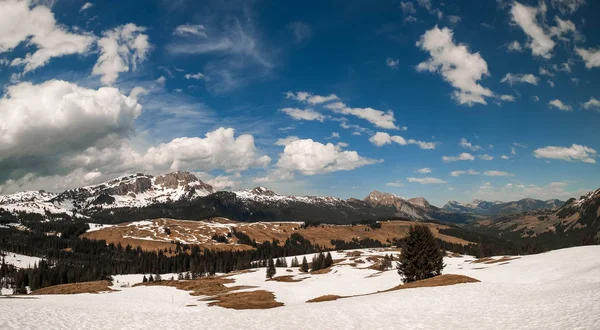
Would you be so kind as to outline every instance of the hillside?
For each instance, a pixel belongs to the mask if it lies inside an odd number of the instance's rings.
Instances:
[[[358,224],[353,226],[329,225],[323,225],[303,227],[301,223],[292,222],[246,223],[232,221],[224,218],[216,218],[203,221],[190,221],[167,219],[158,219],[127,223],[111,226],[96,227],[79,237],[100,240],[105,240],[109,243],[135,246],[140,246],[145,250],[154,250],[175,249],[175,242],[186,244],[195,245],[214,250],[245,250],[254,248],[235,236],[235,232],[246,234],[250,239],[259,243],[276,240],[283,243],[294,233],[299,234],[312,244],[331,249],[335,247],[330,241],[335,240],[340,240],[348,242],[355,240],[372,239],[384,244],[389,244],[394,240],[402,237],[407,233],[410,226],[416,223],[407,221],[389,221],[380,223],[381,228],[372,228],[367,225]],[[428,224],[437,237],[446,242],[465,245],[469,243],[467,240],[439,233],[439,229],[449,229],[448,225]],[[228,242],[218,242],[215,236],[219,236]]]
[[[31,299],[0,298],[0,312],[8,317],[0,318],[0,329],[37,328],[41,324],[49,328],[73,328],[100,329],[119,328],[126,324],[135,324],[134,329],[165,327],[176,329],[199,327],[227,329],[256,328],[298,329],[310,324],[319,324],[315,328],[329,328],[362,329],[376,327],[382,329],[414,328],[425,329],[538,329],[542,326],[546,329],[596,329],[600,323],[600,315],[596,312],[600,304],[600,262],[597,257],[600,252],[598,245],[559,250],[541,254],[511,258],[495,257],[479,263],[469,256],[446,257],[444,273],[467,276],[480,282],[433,287],[419,287],[401,290],[390,290],[402,283],[394,268],[383,272],[371,268],[377,258],[394,251],[368,249],[352,252],[333,253],[333,258],[339,261],[325,274],[300,273],[297,268],[278,267],[276,276],[288,275],[293,281],[265,281],[265,267],[203,282],[182,281],[181,290],[172,285],[138,286],[144,274],[118,275],[113,278],[112,292],[99,294],[49,295],[26,297]],[[260,295],[278,303],[254,307],[267,309],[233,310],[229,308],[247,308],[251,306],[247,298]],[[237,304],[210,305],[230,299],[237,299]],[[312,303],[306,302],[318,297],[332,297],[327,301]],[[162,274],[167,279],[176,274]]]

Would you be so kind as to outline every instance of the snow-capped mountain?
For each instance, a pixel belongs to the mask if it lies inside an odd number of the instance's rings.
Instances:
[[[475,200],[470,203],[462,203],[455,201],[450,201],[441,208],[447,211],[461,213],[468,213],[489,216],[495,216],[519,213],[530,211],[545,210],[543,209],[553,210],[557,209],[565,203],[557,199],[553,199],[545,201],[527,198],[516,201],[508,202],[493,201]]]
[[[168,203],[193,199],[213,193],[213,187],[201,181],[191,174],[186,172],[174,172],[168,174],[156,176],[138,174],[117,178],[101,184],[68,190],[60,194],[41,191],[31,191],[21,192],[10,195],[0,196],[0,207],[10,212],[22,212],[44,214],[48,213],[55,214],[85,214],[102,209],[125,208],[139,208],[159,203]]]

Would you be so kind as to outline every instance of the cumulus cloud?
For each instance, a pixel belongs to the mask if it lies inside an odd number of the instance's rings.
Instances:
[[[527,47],[532,50],[533,55],[540,56],[544,58],[551,58],[552,54],[551,53],[555,45],[555,43],[542,27],[538,21],[538,15],[542,15],[545,14],[546,8],[542,1],[541,7],[531,7],[523,5],[517,2],[514,2],[511,11],[511,16],[512,22],[520,26],[521,28],[528,37],[528,42]]]
[[[185,74],[185,78],[189,80],[191,79],[198,80],[205,78],[203,77],[205,76],[201,73],[197,73],[193,74]]]
[[[514,176],[514,174],[507,172],[502,171],[490,170],[491,171],[486,171],[485,170],[484,175],[488,176],[492,176],[494,177],[498,176],[503,177],[510,176]]]
[[[427,142],[419,141],[412,139],[407,140],[400,136],[391,136],[390,134],[383,132],[378,132],[372,136],[369,141],[379,147],[393,142],[402,145],[414,144],[419,146],[422,149],[435,149],[437,144],[436,142]]]
[[[422,169],[418,169],[417,172],[423,174],[433,173],[431,172],[433,171],[429,168],[420,168]]]
[[[325,120],[325,116],[322,114],[312,109],[285,108],[279,110],[296,120],[301,120],[314,121],[314,120],[322,122]]]
[[[600,101],[596,99],[593,97],[591,97],[590,100],[584,103],[583,106],[586,110],[595,109],[600,111]]]
[[[293,142],[300,139],[296,136],[289,136],[287,137],[278,139],[275,143],[275,145],[282,146],[286,146],[292,142]]]
[[[147,153],[143,157],[143,162],[146,166],[151,165],[152,167],[167,168],[172,171],[195,168],[207,171],[219,169],[229,172],[242,171],[252,167],[263,167],[269,164],[271,160],[268,156],[261,156],[254,144],[254,136],[246,134],[235,137],[233,128],[225,128],[221,127],[211,132],[206,133],[205,138],[195,137],[181,137],[148,149]]]
[[[571,106],[563,103],[561,100],[555,99],[551,101],[550,100],[549,105],[558,109],[562,111],[569,112],[573,110]]]
[[[488,104],[484,98],[494,96],[493,92],[489,89],[481,86],[478,82],[484,77],[489,75],[488,67],[486,62],[479,53],[471,53],[466,45],[458,44],[454,43],[452,30],[447,28],[439,29],[437,26],[432,29],[425,32],[417,43],[417,46],[430,53],[430,57],[427,61],[419,63],[416,70],[420,71],[439,72],[444,79],[456,89],[453,94],[454,99],[460,104],[471,105],[475,103]]]
[[[506,160],[510,159],[510,157],[506,155],[501,155],[501,157],[500,158],[504,160]]]
[[[93,7],[93,4],[89,2],[87,2],[80,8],[79,12],[82,12]]]
[[[399,59],[387,58],[386,61],[386,65],[391,68],[395,70],[399,69],[398,68],[399,63]]]
[[[534,156],[537,158],[555,159],[559,160],[574,161],[580,161],[586,163],[596,163],[595,156],[596,158],[596,150],[589,147],[582,145],[574,144],[570,147],[551,146],[540,148],[534,150]]]
[[[427,184],[444,184],[448,182],[438,178],[429,177],[419,178],[409,177],[408,176],[407,181],[412,183]]]
[[[586,68],[591,69],[591,68],[600,67],[600,49],[588,49],[580,48],[576,47],[575,49],[577,54],[584,60]]]
[[[553,8],[555,8],[560,11],[560,13],[564,15],[571,14],[572,14],[578,10],[578,9],[586,4],[586,0],[551,0],[550,2]]]
[[[473,151],[481,150],[482,148],[482,147],[478,145],[474,145],[466,140],[466,138],[461,138],[460,143],[459,141],[459,146],[463,148],[469,149]]]
[[[468,153],[462,153],[457,156],[443,156],[442,159],[445,162],[466,161],[472,161],[476,158],[474,156]]]
[[[494,157],[490,155],[486,154],[482,154],[484,155],[479,155],[478,158],[483,160],[490,161],[494,159]]]
[[[546,76],[553,77],[556,75],[549,70],[545,68],[541,67],[539,69],[539,74],[542,75]]]
[[[336,102],[325,105],[325,107],[331,110],[336,113],[340,114],[349,115],[353,115],[357,117],[368,121],[374,125],[381,128],[390,129],[399,129],[395,124],[394,114],[391,110],[383,111],[371,108],[353,108],[349,107],[342,102]]]
[[[532,74],[516,74],[508,73],[501,79],[500,83],[507,83],[512,86],[513,85],[517,83],[527,83],[531,84],[536,85],[539,83],[539,78]]]
[[[456,177],[467,174],[470,175],[476,175],[480,174],[480,173],[472,169],[468,169],[470,170],[463,170],[455,171],[451,172],[451,176]]]
[[[338,146],[331,143],[324,144],[308,139],[296,140],[286,145],[284,151],[275,165],[278,170],[290,173],[299,172],[305,175],[313,175],[339,171],[350,170],[367,165],[374,164],[380,161],[362,157],[355,151],[343,150]]]
[[[34,52],[28,53],[22,58],[16,58],[11,61],[11,66],[24,66],[24,74],[47,64],[53,58],[76,54],[88,54],[95,39],[94,35],[68,32],[67,28],[57,23],[54,15],[49,8],[43,5],[36,5],[37,2],[8,0],[0,2],[0,54],[14,49],[24,43],[31,48],[35,48]]]
[[[121,72],[129,72],[130,68],[134,71],[139,63],[145,61],[152,46],[149,42],[148,35],[144,33],[146,29],[143,27],[139,27],[134,24],[130,23],[104,32],[102,38],[98,40],[98,45],[100,49],[100,56],[93,68],[92,74],[101,76],[101,82],[105,85],[112,85],[116,80]]]
[[[185,25],[181,25],[177,26],[173,32],[174,35],[181,36],[200,36],[206,38],[207,38],[207,34],[206,34],[204,25],[194,24],[183,24]]]
[[[515,102],[516,99],[515,98],[513,95],[500,95],[499,98],[501,101],[510,102]]]

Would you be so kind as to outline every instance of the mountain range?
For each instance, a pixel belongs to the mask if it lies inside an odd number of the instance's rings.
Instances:
[[[369,220],[398,219],[463,223],[472,221],[482,217],[544,209],[554,209],[564,203],[557,200],[543,201],[528,199],[508,203],[477,201],[467,204],[448,202],[442,209],[432,205],[423,197],[406,199],[390,193],[374,191],[362,200],[353,198],[344,200],[336,197],[298,196],[282,195],[263,187],[238,191],[216,191],[213,187],[187,172],[174,172],[157,176],[138,174],[121,177],[96,185],[67,190],[61,193],[53,193],[42,191],[26,191],[0,197],[0,217],[9,217],[19,214],[33,214],[46,218],[57,219],[65,217],[92,218],[97,222],[114,223],[162,217],[181,219],[202,219],[220,216],[242,221],[306,221],[343,224]]]

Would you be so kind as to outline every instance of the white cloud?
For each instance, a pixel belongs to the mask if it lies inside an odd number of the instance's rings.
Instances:
[[[371,108],[353,108],[349,107],[342,102],[336,102],[325,105],[325,107],[337,113],[347,115],[353,115],[362,119],[364,119],[376,126],[387,129],[399,129],[395,124],[394,114],[391,110],[383,111]]]
[[[494,95],[492,91],[483,87],[477,82],[484,77],[489,75],[488,67],[486,62],[479,53],[470,53],[466,45],[458,44],[454,43],[452,30],[447,28],[439,29],[437,26],[432,29],[425,32],[417,43],[417,46],[426,51],[428,51],[431,57],[427,61],[419,63],[416,70],[421,71],[439,72],[445,80],[451,84],[455,89],[453,96],[459,104],[471,105],[475,103],[487,104],[484,97],[490,97]]]
[[[301,120],[314,121],[314,120],[322,122],[325,120],[325,116],[318,112],[311,109],[286,108],[284,108],[279,110],[285,113],[291,117],[295,120]]]
[[[500,94],[499,99],[506,102],[515,102],[515,97],[512,95],[501,95]]]
[[[395,180],[397,181],[394,181],[386,183],[386,186],[395,187],[402,187],[405,185],[399,180]]]
[[[395,135],[394,137],[389,134],[384,132],[378,132],[372,136],[369,140],[372,143],[380,147],[386,144],[389,144],[393,142],[402,145],[414,144],[419,146],[422,149],[435,149],[437,144],[436,142],[427,142],[419,141],[412,139],[407,140],[400,136]]]
[[[28,156],[41,155],[51,157],[61,152],[82,150],[111,135],[125,136],[133,132],[135,119],[141,114],[141,107],[135,98],[125,96],[115,88],[86,89],[65,81],[51,80],[40,84],[22,83],[8,87],[6,95],[0,101],[0,112],[3,118],[0,124],[0,163]]]
[[[161,76],[155,80],[155,83],[160,86],[164,87],[166,82],[166,78],[165,76]]]
[[[296,140],[286,145],[284,151],[275,165],[280,171],[292,173],[296,171],[306,175],[313,175],[338,171],[350,170],[367,165],[374,164],[380,161],[362,157],[355,151],[342,150],[340,147],[330,143],[324,144],[308,139],[303,140]]]
[[[289,24],[288,27],[292,30],[295,40],[296,43],[301,43],[305,41],[307,41],[311,39],[313,34],[312,29],[310,25],[300,21],[296,21]]]
[[[387,58],[386,61],[387,66],[395,70],[398,69],[399,61],[399,59]]]
[[[501,157],[500,158],[504,160],[506,160],[510,159],[509,156],[505,155],[501,155]]]
[[[591,97],[590,100],[584,103],[583,106],[586,110],[593,109],[599,110],[600,112],[600,101],[596,99],[593,97]]]
[[[502,78],[500,82],[503,83],[507,83],[512,86],[513,84],[518,83],[527,83],[535,85],[537,85],[539,81],[539,78],[532,74],[517,74],[507,73],[504,78]]]
[[[456,177],[467,174],[470,175],[479,175],[480,173],[472,169],[468,169],[470,170],[463,170],[455,171],[451,172],[451,176]]]
[[[445,162],[464,161],[472,161],[476,158],[474,156],[468,153],[461,153],[460,155],[456,156],[443,156],[442,159]]]
[[[565,15],[570,14],[572,14],[578,10],[578,9],[586,4],[586,0],[551,0],[550,2],[553,8],[555,8],[559,10],[561,14]]]
[[[563,111],[569,112],[573,110],[571,106],[569,105],[564,104],[561,100],[556,99],[549,102],[549,105]]]
[[[337,132],[332,132],[330,136],[325,139],[338,139],[340,138],[340,134]]]
[[[527,198],[534,198],[544,200],[557,198],[565,200],[571,197],[578,197],[590,191],[586,189],[571,190],[564,186],[555,186],[550,184],[542,186],[518,184],[510,184],[499,186],[493,186],[490,184],[482,186],[479,191],[474,192],[474,197],[478,199],[512,201]]]
[[[206,38],[207,38],[205,27],[202,25],[183,24],[185,25],[181,25],[177,26],[173,32],[174,35],[181,36],[200,36]]]
[[[460,16],[452,15],[448,15],[447,18],[450,24],[457,24],[463,19]]]
[[[481,150],[482,148],[482,147],[478,145],[474,145],[466,140],[465,138],[461,138],[460,143],[459,141],[459,146],[466,149],[469,149],[473,151]]]
[[[431,172],[433,171],[429,168],[420,168],[422,169],[418,169],[417,172],[423,174],[433,173]]]
[[[335,94],[331,94],[328,96],[314,95],[310,93],[306,92],[296,92],[298,93],[290,92],[286,92],[286,98],[292,99],[297,101],[304,102],[309,104],[314,105],[325,103],[333,101],[338,101],[339,99]]]
[[[93,4],[89,2],[87,2],[80,8],[79,12],[82,12],[93,7]]]
[[[548,77],[553,77],[556,75],[547,69],[542,67],[540,67],[539,70],[539,74],[541,75],[550,76]]]
[[[534,156],[537,158],[542,158],[563,160],[570,161],[580,161],[586,163],[596,163],[595,156],[596,158],[596,150],[582,145],[574,144],[570,147],[550,146],[534,150]]]
[[[546,10],[544,3],[542,2],[540,7],[531,7],[523,5],[517,2],[514,2],[511,11],[511,16],[512,22],[520,26],[528,37],[528,42],[527,46],[532,50],[533,55],[540,56],[544,58],[551,58],[552,56],[551,52],[555,45],[555,43],[538,22],[537,15],[544,15]]]
[[[521,45],[517,40],[513,41],[507,45],[507,49],[512,52],[522,52],[523,50],[522,46]]]
[[[497,177],[498,176],[506,177],[507,176],[514,176],[514,174],[508,172],[491,170],[490,171],[486,171],[485,170],[484,175],[489,176]]]
[[[204,78],[204,75],[201,73],[196,73],[194,74],[185,74],[185,78],[189,80],[192,79],[199,80]]]
[[[494,159],[494,157],[490,155],[486,154],[482,154],[484,155],[479,155],[478,158],[483,160],[490,161]]]
[[[600,67],[600,49],[585,49],[576,47],[575,49],[578,55],[584,60],[586,68],[591,69],[591,68]]]
[[[547,82],[551,88],[554,88],[555,87],[555,83],[551,80],[547,80]]]
[[[27,53],[24,58],[16,58],[11,61],[11,66],[19,66],[24,65],[24,73],[32,71],[47,64],[53,58],[76,54],[87,54],[96,38],[92,34],[70,33],[67,28],[57,23],[53,14],[49,8],[43,5],[36,5],[37,2],[9,0],[11,1],[0,1],[0,54],[14,49],[22,43],[26,43],[28,51],[31,47],[37,49],[32,53]]]
[[[444,184],[448,182],[443,180],[442,179],[429,177],[419,178],[409,177],[408,176],[407,181],[412,183],[427,184]]]
[[[134,24],[130,23],[102,33],[105,36],[98,40],[98,44],[101,54],[93,68],[92,75],[101,75],[101,82],[105,85],[110,85],[114,83],[118,77],[120,73],[129,71],[130,69],[135,70],[138,64],[145,61],[152,46],[149,42],[148,35],[143,33],[146,29],[143,27],[139,27]]]
[[[532,100],[535,102],[539,102],[540,100],[538,96],[532,96]]]
[[[289,136],[287,137],[278,139],[275,143],[275,145],[282,146],[286,146],[292,142],[293,142],[300,139],[296,136]]]
[[[246,134],[235,137],[233,128],[225,128],[221,127],[211,132],[206,133],[205,138],[195,137],[181,137],[154,147],[149,148],[142,161],[145,166],[167,168],[171,171],[186,169],[200,169],[206,171],[220,169],[228,172],[241,171],[253,167],[263,167],[268,165],[271,160],[268,156],[260,155],[254,144],[254,136]]]

